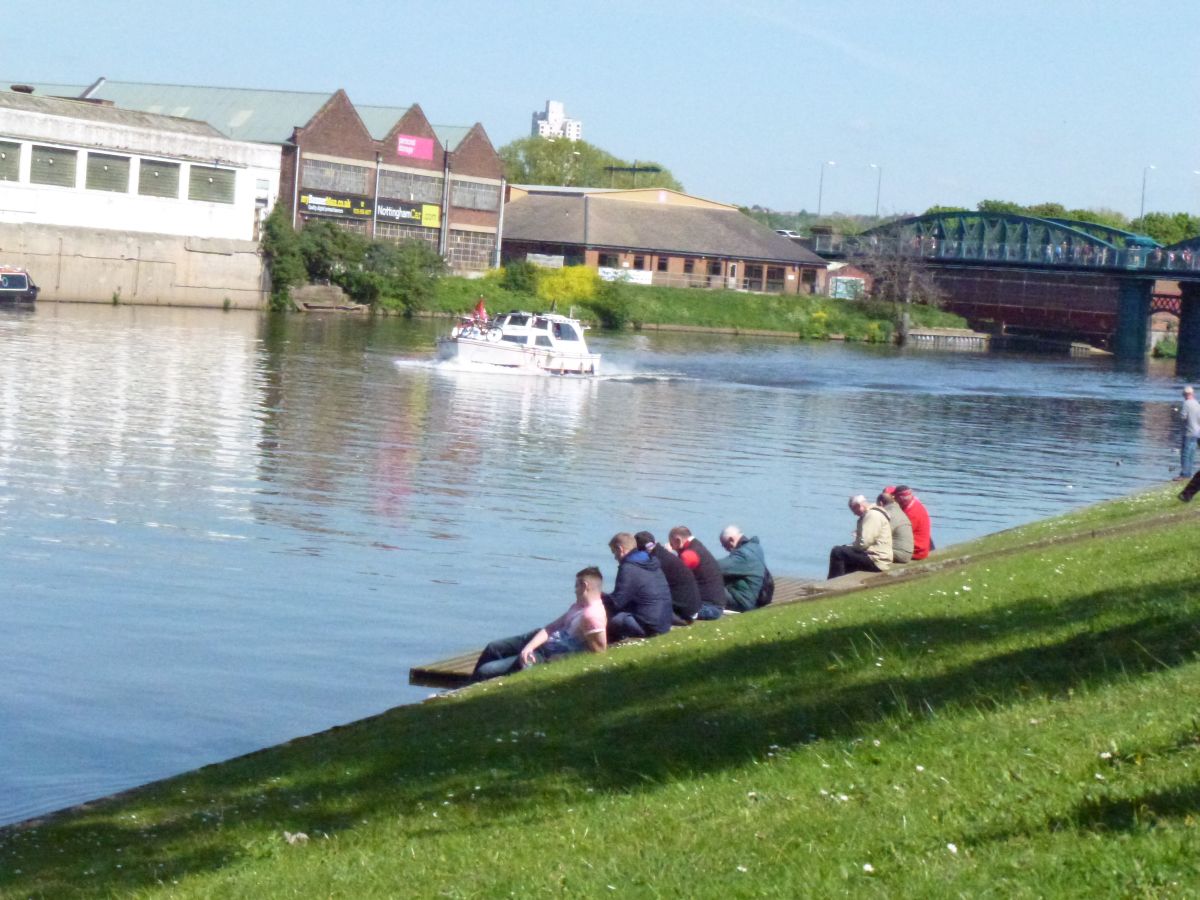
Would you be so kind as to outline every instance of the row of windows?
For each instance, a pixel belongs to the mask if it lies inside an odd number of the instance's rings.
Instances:
[[[373,170],[366,167],[305,158],[302,165],[301,184],[302,188],[362,195],[368,195],[368,186]]]
[[[598,263],[600,267],[621,268],[620,256],[614,253],[600,253]],[[747,279],[754,280],[761,280],[763,276],[763,265],[747,264],[745,274]],[[785,268],[771,266],[766,269],[768,281],[782,281],[785,277]],[[718,276],[722,275],[722,264],[720,260],[708,260],[706,266],[708,276]],[[683,274],[695,274],[697,259],[686,257],[683,260]],[[634,255],[632,263],[633,270],[644,270],[646,266],[646,257],[642,255]],[[656,265],[657,271],[667,272],[670,256],[658,255]]]
[[[449,236],[448,261],[453,268],[460,270],[485,270],[490,268],[495,248],[495,235],[490,233],[465,232],[452,229]],[[438,244],[439,230],[435,229],[380,221],[376,223],[376,238],[398,242],[414,240],[425,242],[436,251]],[[340,227],[366,236],[369,222],[338,219],[332,219]],[[321,219],[317,217],[305,217],[305,221]]]
[[[72,188],[77,185],[80,151],[33,144],[29,175],[30,183]],[[97,152],[84,152],[84,187],[89,190],[129,193],[135,160],[130,157]],[[234,203],[236,174],[234,170],[193,164],[189,168],[187,199],[228,203]],[[137,159],[137,194],[179,199],[182,163]],[[0,140],[0,181],[20,181],[22,144]]]
[[[301,184],[304,189],[331,191],[364,196],[373,194],[370,184],[375,169],[367,167],[305,158],[302,163]],[[379,170],[379,196],[441,205],[444,180],[442,176]],[[451,205],[460,208],[494,211],[500,208],[501,193],[499,185],[451,179]]]

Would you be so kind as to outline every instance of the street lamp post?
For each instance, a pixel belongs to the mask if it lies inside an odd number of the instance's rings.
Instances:
[[[823,183],[825,168],[828,166],[836,166],[836,161],[831,160],[822,163],[820,168],[819,181],[818,200],[817,217],[821,217],[823,196]]]
[[[877,170],[877,183],[875,201],[875,219],[879,220],[880,198],[881,183],[883,167],[880,165],[872,163],[870,167]]]
[[[1156,169],[1155,165],[1151,164],[1144,167],[1143,172],[1141,195],[1141,203],[1140,207],[1139,220],[1144,219],[1145,209],[1145,197],[1148,171]]]

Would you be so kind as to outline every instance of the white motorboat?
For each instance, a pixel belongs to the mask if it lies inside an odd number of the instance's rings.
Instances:
[[[478,315],[461,318],[448,337],[438,339],[438,358],[477,365],[502,367],[522,371],[570,375],[596,375],[599,371],[600,355],[589,352],[584,337],[585,328],[578,320],[553,313],[533,313],[515,310],[497,316],[489,322]]]

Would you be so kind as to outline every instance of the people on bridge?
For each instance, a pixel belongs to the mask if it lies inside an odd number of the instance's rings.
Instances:
[[[830,552],[827,578],[831,579],[854,571],[885,572],[891,567],[893,554],[890,521],[886,512],[877,505],[870,505],[865,496],[860,494],[849,497],[848,506],[857,517],[855,536],[852,544],[834,546]]]
[[[739,612],[745,612],[757,608],[766,572],[766,565],[763,550],[757,537],[746,537],[737,525],[729,525],[720,534],[720,543],[729,555],[717,561],[724,579],[727,599],[726,608]]]
[[[509,674],[565,654],[586,651],[603,653],[607,646],[606,636],[607,618],[602,598],[602,574],[597,567],[587,567],[577,573],[575,579],[575,600],[562,615],[542,628],[523,634],[490,642],[479,657],[473,672],[473,680],[477,681]]]
[[[668,633],[672,626],[673,616],[670,589],[658,560],[638,548],[633,534],[622,532],[613,536],[608,545],[619,565],[612,592],[602,596],[608,615],[607,637],[610,644],[631,637],[641,638]]]
[[[1181,425],[1180,448],[1180,479],[1188,479],[1193,475],[1198,440],[1200,442],[1200,401],[1196,400],[1193,386],[1188,385],[1183,388],[1183,403],[1177,409]]]

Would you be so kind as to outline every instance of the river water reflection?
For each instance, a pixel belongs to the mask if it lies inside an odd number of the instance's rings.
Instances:
[[[407,668],[546,621],[570,601],[573,572],[591,562],[614,574],[605,543],[617,529],[665,531],[684,522],[715,547],[718,530],[730,521],[761,537],[773,572],[819,578],[831,544],[846,541],[853,526],[845,495],[907,481],[931,508],[936,540],[946,545],[1169,479],[1177,458],[1171,409],[1178,390],[1170,370],[1122,373],[1109,361],[973,355],[712,336],[635,334],[592,339],[610,376],[598,382],[482,375],[435,365],[432,341],[441,324],[128,307],[42,304],[33,312],[0,311],[0,561],[7,586],[0,621],[0,822],[9,822],[379,712],[430,693],[407,685]]]

